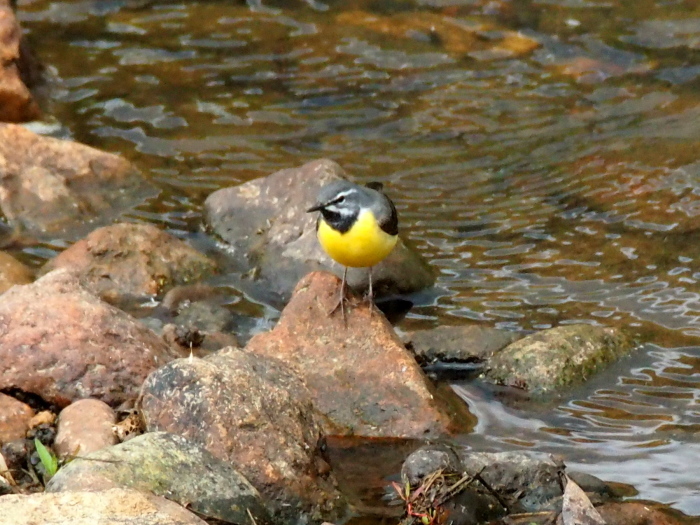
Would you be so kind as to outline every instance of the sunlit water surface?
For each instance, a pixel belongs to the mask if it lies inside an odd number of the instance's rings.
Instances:
[[[49,111],[60,125],[57,133],[128,157],[162,190],[159,197],[140,207],[131,217],[157,223],[184,238],[200,232],[202,202],[211,191],[322,157],[334,159],[360,180],[383,180],[400,211],[403,232],[439,272],[437,289],[418,297],[419,304],[401,326],[405,330],[471,321],[522,332],[579,322],[621,327],[642,342],[638,351],[543,413],[508,407],[470,385],[461,386],[480,422],[475,432],[461,439],[470,446],[496,450],[528,448],[564,454],[570,464],[607,479],[634,484],[642,497],[668,502],[690,514],[700,514],[700,293],[698,260],[700,209],[700,4],[692,0],[541,0],[409,0],[267,1],[261,6],[240,1],[161,2],[20,0],[20,19],[40,59],[49,66],[53,87]],[[37,266],[64,245],[58,240],[18,254]]]

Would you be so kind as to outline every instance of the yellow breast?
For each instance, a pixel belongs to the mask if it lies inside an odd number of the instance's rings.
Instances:
[[[332,259],[345,266],[354,267],[368,267],[373,266],[387,257],[393,249],[399,237],[390,235],[382,230],[372,212],[368,210],[364,210],[350,229],[346,233],[341,233],[329,226],[321,217],[317,233],[320,244]]]

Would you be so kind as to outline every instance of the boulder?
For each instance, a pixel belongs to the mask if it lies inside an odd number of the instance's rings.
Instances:
[[[44,265],[40,273],[46,273],[55,269],[63,268],[78,276],[81,284],[88,290],[113,304],[123,304],[130,299],[156,296],[177,285],[185,284],[202,279],[213,272],[216,266],[214,262],[184,242],[152,225],[142,224],[121,223],[96,229],[85,238],[77,242]]]
[[[13,124],[0,124],[0,210],[13,228],[25,230],[34,235],[55,237],[61,235],[68,239],[76,239],[90,231],[100,224],[110,223],[123,212],[155,194],[154,188],[142,178],[128,161],[116,155],[103,152],[79,143],[38,135],[21,126]]]
[[[487,380],[497,384],[522,388],[533,394],[542,395],[580,384],[605,366],[625,355],[632,349],[633,345],[618,329],[584,324],[557,327],[532,334],[511,344],[493,356],[488,364],[489,368],[486,374]]]
[[[315,202],[319,189],[330,181],[348,177],[343,169],[333,161],[322,159],[307,163],[300,167],[282,170],[266,177],[214,192],[205,201],[206,220],[215,234],[232,247],[232,253],[241,255],[236,262],[241,273],[255,276],[256,280],[241,280],[240,287],[255,295],[263,295],[265,300],[280,305],[288,300],[291,292],[298,280],[310,271],[326,268],[340,276],[344,268],[331,260],[323,251],[316,239],[316,215],[305,212]],[[431,286],[434,282],[434,274],[425,261],[401,239],[390,256],[373,269],[376,295],[413,292]],[[352,288],[366,289],[368,281],[367,270],[354,268],[348,271],[348,282]]]
[[[190,358],[173,361],[153,372],[143,384],[139,407],[149,431],[166,431],[181,435],[205,447],[209,452],[238,469],[266,497],[276,514],[287,519],[297,519],[301,513],[315,520],[333,520],[345,511],[345,503],[334,487],[335,483],[321,454],[323,444],[320,425],[317,421],[306,386],[284,364],[274,359],[267,359],[233,348],[227,348],[204,359]]]
[[[26,266],[5,252],[0,251],[0,294],[16,284],[27,284],[33,281],[33,272]]]
[[[31,58],[23,41],[21,29],[16,19],[10,3],[6,0],[0,0],[0,121],[7,122],[22,122],[37,119],[40,115],[40,110],[28,88],[27,83],[31,83]]]
[[[41,493],[26,495],[11,495],[0,497],[0,525],[30,524],[35,525],[206,525],[206,522],[174,503],[163,498],[144,494],[138,491],[115,488],[111,490],[57,493]]]
[[[16,440],[24,438],[29,427],[30,421],[34,414],[32,408],[20,401],[10,396],[0,393],[0,445]]]
[[[59,414],[56,437],[53,448],[59,457],[84,456],[90,453],[116,444],[117,440],[113,427],[116,422],[116,415],[111,407],[102,401],[95,399],[83,399],[74,402],[63,409]]]
[[[118,445],[80,456],[62,467],[46,486],[48,493],[87,490],[107,490],[111,488],[129,488],[161,496],[191,509],[201,515],[231,523],[256,523],[266,525],[270,523],[270,518],[258,492],[247,479],[231,466],[209,453],[201,446],[181,436],[160,432],[145,434]]]
[[[440,399],[413,357],[406,349],[383,315],[353,294],[349,296],[345,323],[339,312],[328,315],[338,298],[340,279],[326,272],[313,272],[299,282],[276,327],[272,331],[252,337],[245,350],[263,359],[276,358],[292,366],[309,388],[315,408],[325,415],[324,427],[326,434],[380,437],[425,438],[438,436],[459,428],[465,431],[471,418],[464,409],[454,418],[446,399]],[[463,403],[456,401],[453,406],[463,407]]]
[[[164,341],[135,319],[95,297],[80,286],[76,278],[65,271],[57,270],[42,277],[32,284],[14,287],[3,294],[0,303],[0,362],[4,363],[0,370],[0,389],[17,389],[40,396],[46,401],[63,407],[78,399],[92,396],[112,406],[134,400],[143,381],[150,372],[177,356]]]

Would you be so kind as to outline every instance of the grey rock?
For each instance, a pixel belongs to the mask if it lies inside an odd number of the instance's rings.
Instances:
[[[202,515],[233,523],[249,523],[251,515],[258,524],[270,523],[270,517],[258,492],[247,479],[230,465],[209,453],[200,445],[180,436],[163,432],[156,432],[136,437],[124,443],[97,451],[73,460],[59,470],[46,487],[46,492],[56,492],[119,488],[130,488],[150,492],[187,506]]]
[[[517,333],[482,326],[474,324],[475,325],[449,326],[442,326],[429,330],[423,330],[410,333],[408,337],[409,347],[420,360],[425,362],[442,361],[461,361],[486,360],[497,352],[521,337]]]
[[[241,288],[254,295],[266,294],[265,300],[280,305],[287,301],[293,288],[302,276],[313,270],[329,269],[337,275],[342,275],[343,267],[334,262],[323,252],[316,239],[316,215],[304,211],[315,202],[319,189],[330,181],[348,177],[343,169],[333,161],[320,159],[296,168],[286,169],[235,187],[224,188],[213,193],[205,200],[206,219],[214,233],[231,246],[241,272],[255,277],[240,283]],[[434,283],[434,273],[421,257],[400,240],[391,255],[373,269],[376,295],[413,292],[430,286]],[[366,269],[349,269],[348,280],[350,286],[359,290],[366,289],[368,281]]]

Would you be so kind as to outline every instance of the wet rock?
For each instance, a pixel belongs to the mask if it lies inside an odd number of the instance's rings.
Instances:
[[[11,441],[24,438],[29,427],[29,423],[35,412],[27,405],[10,396],[0,393],[0,444],[4,444]]]
[[[26,84],[31,79],[29,66],[30,62],[26,45],[22,40],[22,33],[11,6],[6,0],[0,0],[0,121],[9,122],[22,122],[37,119],[40,115],[40,110]]]
[[[206,218],[214,233],[233,246],[234,253],[246,254],[246,259],[238,261],[241,271],[255,276],[256,284],[251,280],[240,283],[241,288],[258,294],[267,294],[265,300],[283,305],[299,279],[312,270],[323,268],[331,269],[337,275],[342,275],[343,268],[328,257],[317,242],[315,229],[316,217],[304,211],[315,201],[319,189],[329,181],[348,177],[342,168],[333,161],[321,159],[234,187],[221,189],[210,195],[205,202]],[[434,281],[433,272],[419,255],[400,240],[391,255],[373,269],[375,289],[378,295],[393,293],[408,293],[431,286]],[[368,280],[366,269],[349,269],[348,282],[353,288],[366,289]]]
[[[610,502],[596,508],[601,515],[607,525],[687,525],[691,523],[697,523],[697,519],[690,518],[679,511],[662,504],[651,502],[626,501],[628,502]]]
[[[75,402],[63,409],[59,415],[56,438],[54,444],[55,453],[60,457],[73,456],[77,455],[84,456],[90,453],[115,444],[117,441],[116,436],[112,428],[116,421],[116,416],[113,410],[104,402],[94,399],[83,399]]]
[[[155,193],[153,187],[143,179],[129,162],[118,156],[100,151],[78,143],[38,135],[18,125],[0,123],[0,209],[13,228],[22,228],[35,235],[62,235],[70,239],[78,238],[102,223],[110,223],[123,211],[132,207]]]
[[[606,365],[618,359],[632,350],[632,343],[616,329],[581,324],[563,326],[535,333],[515,342],[496,354],[489,362],[489,369],[486,375],[487,379],[495,383],[523,388],[534,394],[545,394],[581,383]]]
[[[202,279],[216,270],[214,262],[184,242],[152,225],[142,224],[121,223],[97,229],[45,264],[42,274],[63,267],[78,276],[82,285],[111,304],[122,304],[131,299],[159,295],[171,287]]]
[[[16,525],[22,523],[30,523],[34,525],[172,525],[206,525],[206,522],[174,503],[162,498],[144,494],[138,491],[115,488],[110,490],[60,493],[43,493],[27,495],[10,495],[0,498],[0,525]]]
[[[456,428],[456,420],[470,421],[469,415],[462,413],[459,418],[452,418],[443,399],[438,399],[431,385],[412,356],[406,349],[382,314],[375,310],[371,315],[368,305],[352,295],[347,310],[347,325],[339,314],[328,316],[337,300],[340,283],[339,278],[324,272],[313,272],[301,280],[275,328],[271,331],[252,337],[245,350],[265,358],[277,358],[292,366],[308,386],[316,409],[326,416],[325,430],[328,435],[350,435],[374,437],[399,437],[420,438],[440,435]]]
[[[16,284],[27,284],[33,281],[33,273],[28,267],[21,263],[5,252],[0,252],[0,294]]]
[[[297,518],[299,514],[309,515],[313,520],[337,518],[344,510],[344,502],[334,487],[334,480],[327,472],[327,465],[321,455],[322,440],[320,426],[316,419],[306,387],[284,364],[274,359],[261,360],[259,356],[236,349],[225,349],[204,359],[182,359],[174,361],[152,373],[144,383],[139,403],[148,430],[174,432],[202,445],[211,453],[234,466],[265,496],[276,513],[288,519]]]
[[[62,407],[79,398],[94,397],[114,406],[136,398],[142,382],[150,372],[177,356],[159,337],[125,313],[101,301],[81,287],[75,278],[66,272],[59,270],[48,274],[29,285],[16,286],[4,293],[0,305],[0,360],[3,364],[0,374],[0,389],[17,389],[40,396],[46,401]]]
[[[88,490],[104,490],[110,488],[129,488],[150,492],[186,506],[199,514],[232,523],[250,523],[251,519],[261,525],[270,523],[270,518],[258,492],[247,479],[230,465],[212,455],[201,446],[181,436],[160,432],[135,437],[124,443],[85,455],[72,461],[60,469],[46,487],[47,492],[58,492]]]
[[[521,337],[516,333],[478,325],[453,326],[442,326],[429,330],[424,330],[413,332],[408,335],[408,347],[415,354],[419,361],[428,363],[438,361],[452,362],[457,361],[469,362],[486,360],[498,351]]]

